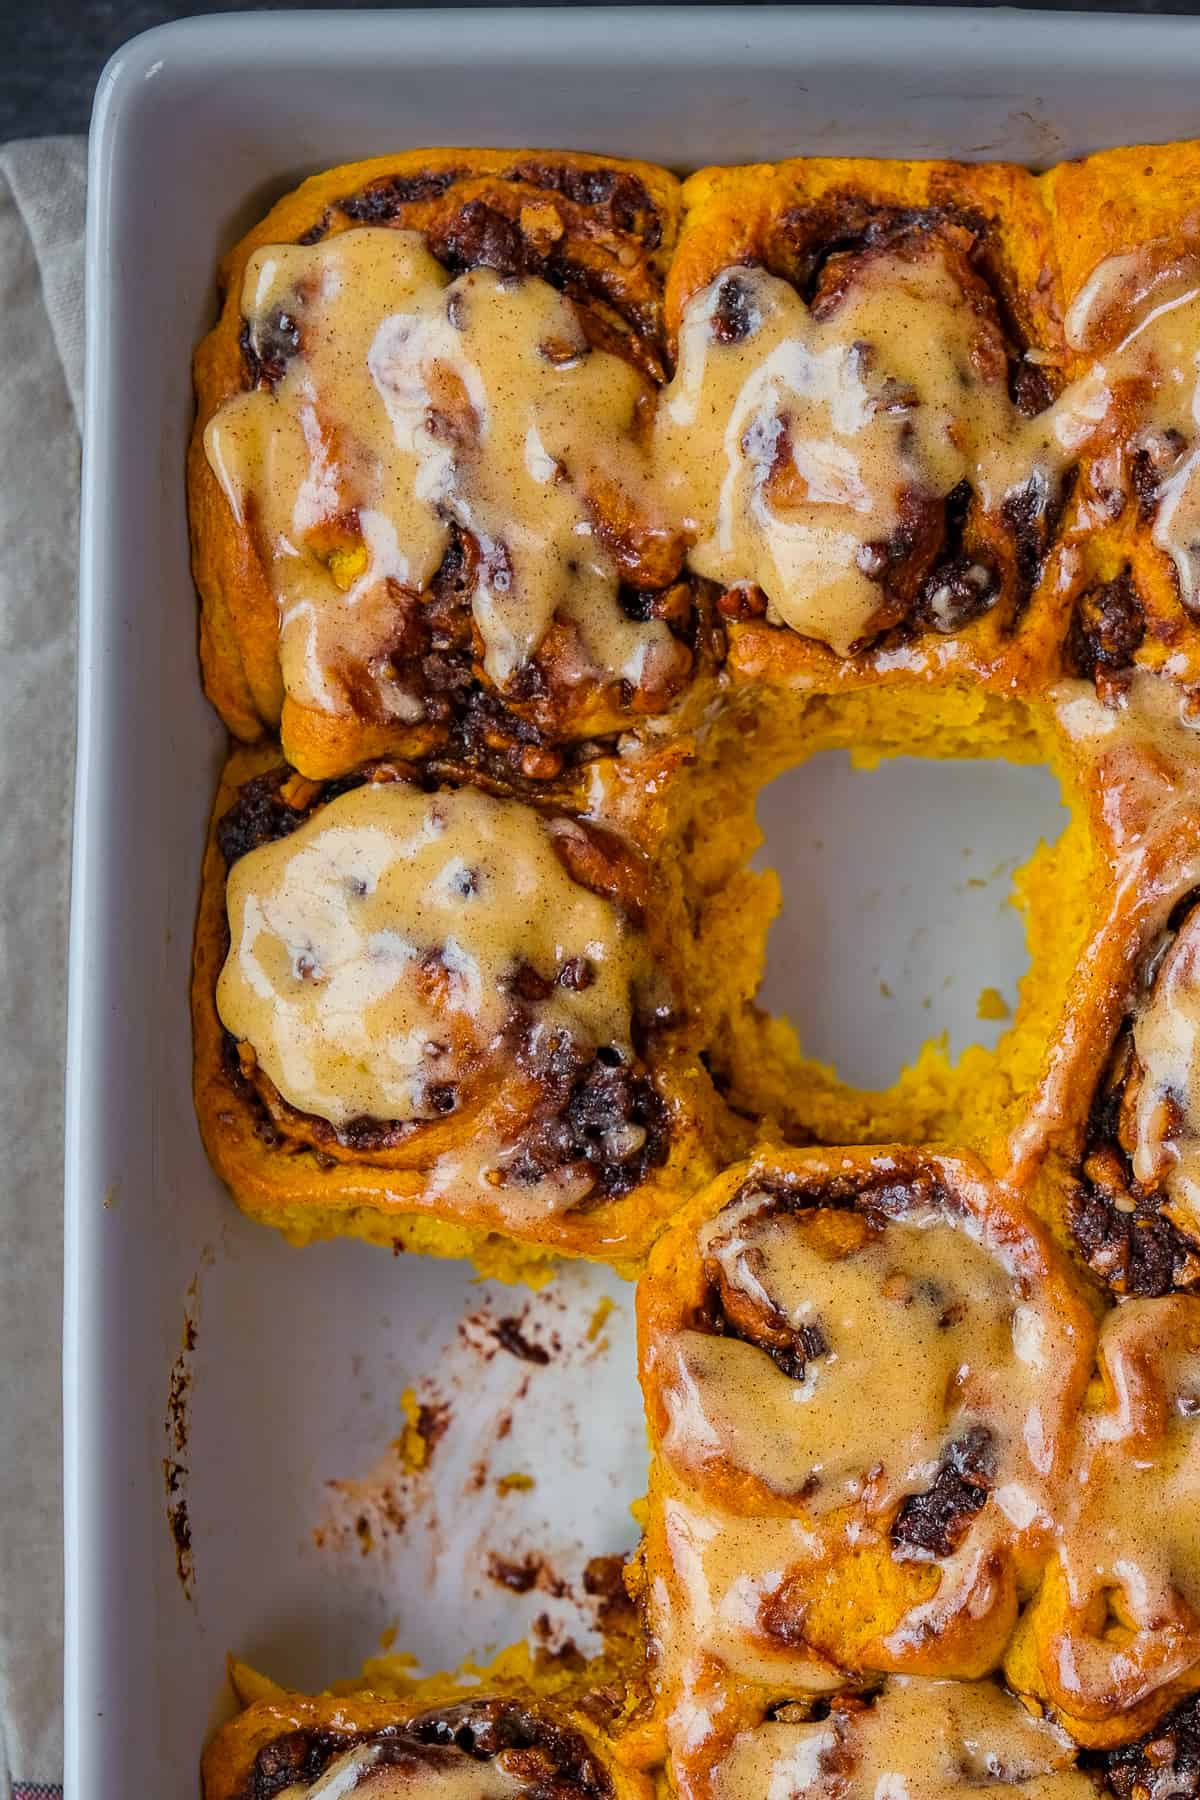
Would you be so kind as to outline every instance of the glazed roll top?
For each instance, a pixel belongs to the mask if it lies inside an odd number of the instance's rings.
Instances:
[[[678,369],[662,400],[657,443],[666,481],[694,538],[691,566],[727,588],[750,585],[767,597],[771,617],[845,655],[904,616],[917,616],[936,630],[954,631],[995,602],[1001,587],[1001,571],[988,551],[945,564],[946,504],[962,507],[970,490],[994,514],[1028,491],[1044,509],[1056,492],[1065,456],[1053,433],[1025,418],[1011,396],[1008,348],[992,297],[969,262],[967,235],[932,231],[900,236],[893,245],[830,257],[808,302],[790,282],[759,267],[726,271],[689,300],[680,326]]]
[[[1056,1702],[1068,1713],[1104,1720],[1116,1709],[1131,1709],[1194,1670],[1200,1651],[1200,1299],[1177,1295],[1127,1301],[1107,1314],[1099,1341],[1106,1403],[1084,1417],[1077,1481],[1060,1514],[1061,1555],[1067,1606],[1046,1665]]]
[[[338,1709],[338,1718],[270,1736],[271,1707],[252,1709],[229,1729],[230,1754],[236,1754],[234,1739],[252,1732],[259,1745],[247,1770],[237,1770],[239,1800],[336,1800],[361,1793],[375,1800],[505,1800],[553,1794],[563,1800],[610,1800],[614,1786],[604,1765],[575,1728],[510,1699],[481,1698],[371,1729],[352,1729],[353,1702]],[[222,1750],[220,1738],[209,1756],[210,1773]],[[322,1702],[304,1702],[303,1707],[315,1716]],[[371,1703],[370,1711],[378,1716],[380,1703]],[[205,1792],[213,1793],[211,1774]]]
[[[630,1053],[631,989],[637,966],[638,942],[612,903],[574,882],[555,847],[555,826],[521,804],[464,788],[433,796],[402,782],[370,782],[336,798],[289,836],[240,860],[230,873],[227,895],[232,947],[218,984],[218,1007],[227,1029],[253,1045],[259,1061],[289,1104],[341,1126],[358,1117],[408,1121],[452,1111],[457,1087],[511,1028],[519,1005],[530,1057],[556,1036],[591,1051],[602,1043]]]
[[[1089,506],[1082,523],[1096,524],[1121,512],[1125,496],[1151,525],[1151,541],[1170,559],[1185,610],[1200,606],[1200,460],[1196,455],[1200,370],[1200,254],[1187,239],[1173,243],[1160,240],[1100,261],[1075,297],[1065,320],[1066,339],[1083,369],[1057,406],[1065,429],[1089,453]],[[1128,637],[1136,627],[1129,615],[1134,602],[1126,596],[1110,627]],[[1095,654],[1102,665],[1106,659],[1103,630],[1098,631]]]
[[[850,1504],[893,1514],[896,1548],[945,1555],[959,1542],[990,1496],[1010,1523],[1022,1530],[1045,1512],[1045,1484],[1058,1466],[1061,1398],[1059,1348],[1070,1358],[1070,1333],[998,1236],[963,1212],[939,1185],[926,1179],[863,1191],[852,1206],[829,1206],[753,1183],[698,1234],[712,1298],[694,1328],[676,1332],[657,1352],[656,1372],[667,1415],[663,1454],[702,1487],[737,1470],[767,1495],[816,1515]]]
[[[226,895],[230,947],[215,992],[221,1023],[238,1048],[242,1078],[253,1084],[283,1137],[337,1155],[455,1157],[441,1172],[502,1209],[568,1207],[596,1189],[625,1193],[665,1151],[666,1116],[638,1055],[642,1028],[667,991],[664,973],[654,969],[638,919],[637,860],[621,842],[591,826],[465,786],[427,790],[385,764],[329,791],[279,770],[246,784],[219,828],[229,866]]]
[[[1074,1238],[1092,1269],[1120,1294],[1154,1295],[1192,1286],[1200,1279],[1200,902],[1194,892],[1185,896],[1147,947],[1139,968],[1132,1008],[1122,1024],[1092,1109],[1080,1183],[1070,1208]]]
[[[704,172],[687,185],[688,214],[669,292],[678,366],[659,406],[657,441],[663,476],[691,538],[691,567],[731,590],[721,608],[736,620],[760,614],[845,656],[876,647],[894,627],[893,648],[920,632],[955,634],[997,605],[1010,628],[1024,616],[1052,545],[1067,547],[1054,579],[1060,596],[1071,592],[1095,546],[1123,513],[1140,516],[1169,565],[1186,618],[1200,600],[1195,447],[1200,336],[1200,269],[1192,220],[1121,255],[1099,255],[1063,313],[1056,295],[1075,218],[1053,218],[1038,187],[1019,171],[957,169],[952,166],[797,162],[770,169]],[[1183,640],[1160,604],[1152,620],[1120,549],[1100,549],[1091,561],[1105,576],[1077,597],[1070,653],[1079,672],[1104,677],[1131,667],[1146,637],[1177,647]],[[1110,203],[1093,181],[1077,204],[1101,216]],[[1060,541],[1060,519],[1081,468],[1084,476]],[[1161,665],[1161,644],[1143,659]],[[1054,192],[1072,182],[1062,168]]]
[[[1200,1235],[1200,904],[1192,904],[1164,953],[1144,1006],[1134,1015],[1131,1034],[1134,1065],[1127,1076],[1123,1105],[1129,1109],[1133,1176],[1144,1187],[1164,1187],[1168,1215],[1194,1238]]]
[[[761,1694],[834,1692],[867,1671],[974,1678],[998,1667],[1018,1613],[1018,1595],[1049,1553],[1071,1466],[1074,1422],[1093,1363],[1094,1328],[1068,1270],[1036,1223],[975,1163],[898,1150],[770,1155],[721,1179],[655,1255],[640,1300],[642,1371],[656,1451],[650,1609],[672,1705],[668,1730],[675,1753],[701,1763],[728,1714],[725,1685],[743,1681]]]
[[[900,234],[892,244],[835,254],[824,263],[808,301],[791,282],[760,267],[728,269],[689,299],[680,322],[678,371],[662,398],[657,435],[663,478],[693,539],[691,566],[726,587],[751,586],[766,596],[769,617],[846,655],[900,619],[953,633],[997,601],[1004,581],[994,547],[946,561],[947,526],[971,498],[1015,540],[1018,572],[1027,587],[1055,520],[1067,471],[1086,452],[1101,512],[1125,486],[1154,523],[1153,541],[1172,558],[1185,608],[1200,603],[1200,478],[1194,456],[1200,344],[1200,261],[1161,254],[1105,258],[1077,299],[1066,322],[1066,339],[1083,368],[1055,401],[1030,415],[1031,387],[1014,384],[1011,346],[967,232],[933,228]],[[1132,601],[1121,576],[1094,606],[1087,654],[1093,665],[1128,661]]]
[[[237,521],[255,530],[278,604],[283,678],[288,693],[306,706],[415,723],[425,716],[424,670],[404,653],[420,643],[414,599],[429,592],[458,532],[471,543],[471,615],[483,671],[500,690],[516,694],[553,626],[573,639],[578,680],[589,674],[648,692],[669,688],[686,667],[687,654],[663,622],[622,604],[619,587],[663,588],[678,575],[683,549],[656,496],[640,428],[653,390],[645,375],[615,351],[592,346],[576,304],[537,275],[502,275],[484,266],[452,278],[416,232],[363,225],[308,245],[275,245],[257,251],[247,263],[242,300],[246,344],[257,385],[220,408],[206,429],[206,451]]]
[[[714,1774],[709,1790],[715,1800],[757,1800],[785,1794],[799,1800],[878,1800],[887,1795],[911,1795],[930,1800],[986,1789],[1018,1789],[1032,1800],[1086,1800],[1095,1792],[1089,1777],[1074,1767],[1074,1752],[1064,1734],[1030,1716],[1017,1701],[992,1682],[950,1683],[895,1677],[873,1699],[837,1698],[823,1718],[813,1719],[802,1705],[782,1705],[768,1721],[740,1734]]]
[[[628,334],[627,353],[658,373],[663,349],[662,282],[676,236],[679,186],[666,171],[656,166],[573,152],[425,151],[335,169],[313,184],[324,202],[322,210],[306,207],[305,241],[318,241],[349,226],[381,226],[419,231],[440,263],[454,274],[486,266],[505,276],[534,274],[584,300],[610,333]]]
[[[415,729],[438,723],[444,683],[431,680],[429,654],[465,653],[504,700],[570,735],[584,682],[612,695],[617,710],[659,711],[682,690],[692,666],[682,565],[726,590],[730,615],[756,611],[846,658],[897,626],[952,635],[1004,599],[1013,618],[1030,602],[1075,464],[1087,462],[1087,499],[1071,527],[1077,536],[1119,510],[1126,494],[1153,522],[1153,541],[1172,563],[1184,609],[1200,606],[1200,487],[1193,453],[1200,330],[1200,260],[1159,245],[1102,260],[1073,302],[1055,352],[1015,345],[1008,298],[992,275],[990,237],[967,208],[893,209],[855,241],[851,224],[799,260],[725,265],[682,306],[674,377],[660,396],[629,331],[614,331],[577,284],[548,281],[532,261],[468,232],[458,250],[424,231],[374,222],[255,250],[244,267],[241,309],[249,391],[226,399],[208,422],[204,447],[238,529],[253,537],[277,605],[283,688],[303,708]],[[1140,643],[1136,589],[1124,571],[1080,601],[1073,654],[1083,673],[1123,668]],[[1053,401],[1047,371],[1067,360],[1076,376]],[[546,200],[550,237],[567,229]]]

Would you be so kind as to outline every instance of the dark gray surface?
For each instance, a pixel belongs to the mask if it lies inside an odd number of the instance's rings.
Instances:
[[[145,0],[52,0],[0,0],[0,142],[14,137],[83,131],[87,128],[96,81],[107,58],[126,40],[153,25],[197,13],[217,13],[248,10],[236,0],[222,0],[174,7]],[[1200,10],[1199,0],[1055,0],[1075,10],[1188,13]],[[631,55],[636,51],[636,26],[631,24]],[[336,7],[339,0],[315,0],[316,4]],[[477,4],[506,4],[508,0],[476,0]],[[280,6],[264,6],[256,10],[280,10]],[[303,5],[303,0],[289,0],[290,6]]]

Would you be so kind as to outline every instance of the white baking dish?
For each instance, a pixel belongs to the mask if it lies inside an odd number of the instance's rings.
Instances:
[[[351,1243],[295,1252],[238,1216],[205,1166],[192,1116],[186,986],[201,840],[222,737],[198,687],[181,471],[191,412],[189,350],[211,318],[215,256],[287,185],[319,166],[423,143],[566,145],[689,165],[809,152],[1010,157],[1039,164],[1103,145],[1200,132],[1200,21],[940,10],[705,9],[269,14],[191,20],[139,37],[103,76],[93,129],[88,259],[89,342],[67,1140],[67,1786],[73,1800],[159,1800],[195,1792],[198,1748],[222,1698],[222,1658],[229,1647],[302,1684],[349,1672],[389,1625],[432,1666],[518,1634],[545,1608],[560,1631],[585,1625],[570,1596],[515,1595],[484,1576],[485,1556],[543,1546],[577,1597],[584,1554],[631,1544],[626,1506],[643,1481],[644,1442],[631,1371],[631,1295],[610,1277],[577,1270],[531,1306],[526,1334],[561,1348],[543,1368],[498,1351],[489,1326],[523,1299],[474,1287],[462,1266],[408,1263]],[[776,988],[800,993],[815,1049],[838,1053],[852,1076],[886,1075],[920,1037],[922,989],[938,1000],[924,1020],[971,1036],[974,993],[987,981],[1011,990],[1020,950],[999,890],[967,883],[1056,826],[1054,793],[1039,776],[899,767],[866,780],[829,765],[801,772],[766,804],[776,860],[804,868],[771,967]],[[397,1498],[406,1528],[379,1527],[380,1482],[336,1500],[328,1481],[365,1476],[401,1429],[400,1390],[414,1379],[426,1398],[438,1382],[456,1414],[428,1475]],[[193,1532],[194,1580],[185,1595],[167,1522],[163,1458],[179,1464]],[[886,918],[860,877],[855,910],[840,892],[861,852],[863,826],[890,878]],[[528,1377],[530,1405],[515,1407],[512,1437],[496,1443],[496,1423]],[[498,1495],[494,1479],[513,1470],[537,1475],[533,1491]],[[586,1331],[602,1292],[619,1302],[599,1337]],[[879,980],[911,1002],[880,1017]],[[895,823],[935,814],[942,822],[915,836]],[[859,984],[831,989],[830,968]]]

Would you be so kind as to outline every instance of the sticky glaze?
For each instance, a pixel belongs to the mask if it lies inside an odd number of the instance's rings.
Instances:
[[[1189,1667],[1200,1654],[1200,1299],[1176,1294],[1165,1298],[1129,1300],[1106,1315],[1099,1355],[1107,1392],[1107,1402],[1082,1420],[1080,1456],[1074,1492],[1063,1495],[1061,1556],[1069,1600],[1078,1620],[1063,1631],[1053,1651],[1056,1686],[1065,1703],[1091,1713],[1098,1706],[1127,1707]],[[1109,1597],[1126,1631],[1107,1637],[1100,1632]]]
[[[844,1685],[843,1672],[831,1669],[816,1650],[797,1643],[781,1644],[762,1627],[763,1608],[770,1605],[790,1571],[820,1565],[821,1540],[811,1526],[799,1519],[754,1518],[750,1528],[738,1529],[737,1524],[690,1500],[671,1497],[663,1505],[664,1540],[673,1593],[669,1596],[661,1583],[651,1597],[655,1632],[667,1663],[684,1672],[712,1656],[747,1680],[779,1685],[785,1680],[801,1691],[826,1692]],[[685,1673],[679,1705],[684,1714],[691,1714]],[[691,1717],[688,1729],[694,1734],[699,1722]]]
[[[292,1784],[280,1792],[278,1800],[344,1800],[351,1795],[366,1795],[372,1800],[484,1800],[507,1800],[524,1792],[524,1783],[503,1767],[503,1757],[481,1760],[452,1749],[414,1745],[408,1754],[392,1739],[359,1744],[337,1756],[311,1784]]]
[[[664,623],[630,619],[619,602],[617,538],[662,546],[687,533],[695,572],[731,587],[755,585],[768,595],[769,617],[847,654],[890,616],[884,588],[894,559],[911,555],[943,500],[964,481],[992,515],[1017,493],[1038,518],[1054,503],[1066,466],[1083,451],[1146,455],[1160,475],[1152,537],[1174,564],[1185,605],[1200,604],[1200,465],[1193,444],[1200,391],[1200,283],[1188,259],[1145,277],[1146,258],[1110,258],[1096,270],[1067,317],[1067,340],[1092,363],[1044,414],[1026,420],[1009,397],[1007,350],[995,320],[973,303],[941,249],[866,257],[838,295],[810,309],[790,284],[757,268],[724,272],[689,302],[681,325],[678,368],[657,412],[652,455],[641,440],[651,390],[624,359],[589,346],[573,304],[542,281],[475,269],[452,282],[415,233],[363,226],[309,246],[267,246],[248,263],[242,304],[249,331],[284,345],[276,381],[225,403],[206,431],[207,455],[238,522],[255,530],[278,602],[284,687],[307,705],[345,712],[352,684],[368,681],[381,714],[409,723],[422,717],[422,697],[392,661],[412,599],[427,589],[446,550],[451,521],[471,534],[480,552],[471,604],[486,673],[504,690],[521,674],[555,620],[575,632],[586,666],[635,686],[668,680],[677,653]],[[738,284],[738,332],[722,329],[730,282]]]
[[[758,1344],[687,1330],[673,1334],[659,1372],[668,1416],[663,1452],[679,1469],[697,1473],[713,1462],[733,1465],[781,1496],[800,1500],[813,1515],[866,1498],[880,1513],[930,1483],[949,1444],[976,1424],[991,1432],[995,1483],[1009,1509],[1027,1523],[1043,1507],[1036,1474],[1050,1466],[1052,1319],[1015,1293],[1012,1273],[970,1226],[931,1208],[879,1226],[839,1212],[833,1222],[858,1227],[854,1238],[830,1238],[828,1213],[773,1210],[752,1192],[724,1210],[700,1235],[700,1251],[719,1271],[724,1291],[792,1331],[815,1328],[824,1349],[808,1361],[801,1381],[790,1379]]]
[[[1133,1174],[1145,1187],[1166,1189],[1168,1217],[1191,1234],[1200,1236],[1200,909],[1195,907],[1165,952],[1146,1002],[1134,1011],[1132,1028],[1134,1049],[1139,1067],[1133,1110]]]
[[[533,970],[547,989],[544,999],[522,1003],[531,1017],[531,1047],[562,1033],[581,1046],[628,1046],[638,941],[613,904],[572,881],[554,847],[556,827],[527,807],[467,788],[429,795],[399,781],[362,786],[324,805],[291,836],[248,853],[230,871],[227,894],[231,949],[218,983],[216,1004],[227,1031],[248,1044],[278,1090],[293,1106],[340,1126],[356,1118],[416,1120],[438,1116],[438,1089],[469,1077],[481,1059],[498,1050],[519,999],[519,970]],[[566,985],[558,979],[569,963],[588,971],[582,985]]]
[[[1062,397],[1057,411],[1064,424],[1073,414],[1078,421],[1080,440],[1104,437],[1123,427],[1125,452],[1143,452],[1159,479],[1152,534],[1153,541],[1173,562],[1183,603],[1190,609],[1200,603],[1200,448],[1195,444],[1200,413],[1200,261],[1192,254],[1167,257],[1163,246],[1150,244],[1141,250],[1104,259],[1091,274],[1069,310],[1064,326],[1069,345],[1094,357],[1090,370]]]
[[[1047,691],[1058,724],[1081,765],[1116,859],[1119,881],[1139,881],[1148,853],[1156,853],[1184,813],[1194,810],[1200,777],[1200,708],[1197,697],[1149,670],[1135,670],[1122,691],[1102,700],[1088,681],[1063,680]]]
[[[1033,1719],[1016,1700],[992,1682],[940,1682],[894,1677],[871,1703],[835,1702],[826,1719],[807,1721],[800,1707],[783,1707],[776,1717],[738,1735],[711,1783],[716,1800],[826,1800],[835,1791],[840,1800],[929,1800],[983,1790],[1018,1789],[1032,1800],[1089,1800],[1095,1792],[1089,1779],[1075,1768],[1069,1739],[1049,1724]]]
[[[989,514],[1018,493],[1037,517],[1054,504],[1066,469],[1083,452],[1117,454],[1118,479],[1129,480],[1127,459],[1141,453],[1160,476],[1152,539],[1172,559],[1185,605],[1200,605],[1200,449],[1193,448],[1200,405],[1200,266],[1188,258],[1148,273],[1147,255],[1106,259],[1080,293],[1067,319],[1067,342],[1093,360],[1054,404],[1032,420],[1022,416],[1009,397],[1005,346],[996,324],[981,314],[935,247],[921,258],[896,254],[867,257],[832,304],[811,310],[788,283],[757,268],[726,271],[690,300],[681,325],[678,369],[662,400],[656,432],[662,479],[693,539],[692,567],[727,586],[754,584],[768,596],[768,616],[847,655],[886,617],[881,588],[893,548],[902,558],[912,551],[921,504],[938,503],[965,480]],[[738,290],[737,332],[723,328],[731,281]]]
[[[907,506],[914,500],[941,500],[966,479],[992,508],[1014,489],[1035,480],[1047,495],[1065,455],[1045,423],[1023,419],[1009,398],[1004,344],[996,327],[969,304],[952,270],[937,251],[921,259],[891,255],[869,259],[836,304],[816,314],[787,282],[756,268],[724,273],[691,300],[682,319],[677,373],[662,398],[656,443],[665,481],[695,541],[689,559],[698,572],[728,586],[755,583],[769,596],[769,616],[845,654],[870,631],[882,604],[880,576],[887,548],[905,529]],[[741,335],[729,338],[720,324],[728,281],[739,285]]]
[[[556,617],[577,631],[583,666],[637,685],[675,655],[666,625],[629,619],[618,601],[618,561],[603,532],[613,518],[652,539],[669,535],[650,498],[652,480],[635,431],[648,384],[622,357],[590,347],[572,303],[537,277],[506,279],[483,267],[451,281],[415,233],[363,226],[309,246],[270,246],[255,253],[247,267],[241,306],[252,338],[288,322],[290,352],[272,389],[259,387],[224,404],[205,432],[206,453],[237,520],[255,530],[278,602],[284,687],[307,706],[346,711],[345,666],[367,673],[382,709],[402,721],[421,717],[420,695],[399,685],[389,658],[402,631],[404,607],[428,587],[446,551],[451,521],[472,534],[480,553],[472,606],[486,672],[504,688],[535,654]]]

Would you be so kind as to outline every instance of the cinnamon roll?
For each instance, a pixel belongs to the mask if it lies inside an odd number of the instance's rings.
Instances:
[[[1197,355],[1200,350],[1200,224],[1194,195],[1200,152],[1195,143],[1114,150],[1056,167],[1042,178],[1063,288],[1066,370],[1072,379],[1064,407],[1080,447],[1080,479],[1064,531],[1062,580],[1072,596],[1067,654],[1072,669],[1107,694],[1126,685],[1133,668],[1161,671],[1185,686],[1200,681],[1200,568],[1195,544],[1200,503],[1200,450],[1197,445]]]
[[[202,651],[208,692],[233,732],[247,739],[280,727],[287,757],[309,777],[339,775],[373,755],[419,756],[450,743],[482,760],[505,759],[528,776],[557,774],[566,747],[668,706],[690,679],[697,644],[694,593],[682,576],[683,542],[657,496],[645,444],[656,387],[663,375],[662,281],[676,232],[677,185],[663,170],[572,153],[417,151],[326,172],[284,199],[224,262],[222,320],[196,353],[198,414],[189,467],[194,569],[203,600]]]
[[[781,1700],[763,1718],[722,1733],[722,1744],[709,1746],[709,1755],[675,1759],[676,1790],[688,1800],[758,1800],[765,1795],[788,1794],[798,1800],[869,1800],[900,1791],[938,1800],[981,1790],[1026,1794],[1039,1800],[1095,1800],[1094,1780],[1076,1764],[1074,1749],[1061,1731],[1029,1714],[994,1681],[952,1682],[896,1676],[873,1695],[842,1694],[819,1706],[810,1699]]]
[[[1122,1019],[1088,1115],[1080,1177],[1071,1194],[1069,1218],[1073,1238],[1092,1270],[1118,1295],[1156,1296],[1200,1285],[1200,1070],[1197,1066],[1197,1014],[1200,1009],[1200,891],[1193,890],[1179,900],[1137,967],[1130,1009]]]
[[[1035,1602],[1024,1616],[1005,1661],[1012,1685],[1050,1705],[1078,1742],[1101,1747],[1125,1744],[1147,1732],[1183,1696],[1200,1686],[1200,1426],[1200,1297],[1176,1293],[1157,1298],[1128,1300],[1107,1314],[1100,1334],[1098,1357],[1101,1391],[1081,1415],[1072,1481],[1060,1494],[1056,1523],[1058,1547]]]
[[[639,1294],[641,1371],[654,1451],[643,1591],[669,1745],[676,1758],[693,1753],[712,1689],[730,1683],[754,1704],[783,1692],[821,1694],[882,1671],[975,1679],[996,1667],[1052,1542],[1056,1503],[1070,1459],[1072,1422],[1091,1369],[1094,1326],[1067,1268],[1036,1221],[971,1158],[895,1150],[767,1153],[719,1178],[655,1250]]]
[[[1069,1245],[1113,1296],[1155,1296],[1193,1288],[1200,1279],[1200,1085],[1195,1023],[1200,989],[1200,827],[1193,725],[1181,719],[1173,683],[1138,670],[1117,704],[1124,717],[1114,722],[1109,705],[1070,688],[1061,705],[1087,754],[1084,763],[1100,856],[1097,917],[1054,1027],[1042,1075],[1011,1141],[1007,1178],[1035,1195]]]
[[[720,585],[734,671],[756,681],[801,678],[821,686],[957,672],[1008,686],[1044,663],[1050,624],[1037,595],[1072,470],[1072,456],[1046,424],[1058,377],[1059,333],[1050,227],[1033,178],[1016,168],[807,159],[766,167],[703,170],[684,185],[684,225],[668,282],[667,313],[677,367],[658,408],[660,453],[690,539],[690,567]]]
[[[647,907],[644,860],[632,844],[565,809],[430,778],[395,762],[375,761],[332,783],[309,782],[268,751],[238,751],[229,764],[215,810],[198,934],[194,990],[197,1107],[210,1156],[244,1208],[303,1240],[337,1230],[462,1255],[494,1233],[544,1250],[601,1251],[619,1262],[643,1250],[666,1214],[710,1169],[720,1109],[701,1067],[678,1053],[683,1021],[663,919]]]
[[[204,1758],[204,1800],[341,1800],[361,1794],[372,1800],[651,1800],[651,1783],[619,1766],[590,1696],[557,1699],[504,1684],[497,1693],[471,1692],[442,1677],[410,1685],[410,1695],[384,1698],[369,1693],[308,1698],[280,1690],[253,1703],[215,1737]]]

